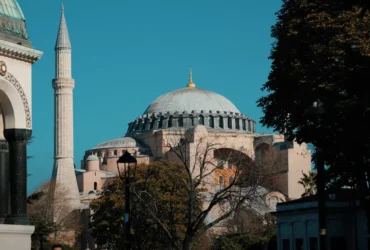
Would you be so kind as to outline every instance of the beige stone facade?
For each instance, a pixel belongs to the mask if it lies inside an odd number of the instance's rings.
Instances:
[[[169,145],[178,143],[181,138],[185,138],[189,145],[188,156],[190,161],[194,161],[197,148],[199,151],[199,143],[212,142],[216,147],[208,157],[212,157],[213,164],[217,166],[223,151],[229,151],[238,152],[251,159],[265,164],[269,164],[272,175],[272,185],[267,188],[280,192],[286,197],[292,199],[300,198],[305,189],[298,183],[303,173],[308,173],[311,168],[311,154],[306,145],[285,140],[284,135],[272,134],[260,134],[255,132],[255,121],[243,114],[226,98],[213,92],[197,88],[192,81],[192,74],[186,88],[173,91],[161,96],[151,104],[143,114],[129,124],[125,137],[102,143],[93,148],[86,151],[81,163],[81,169],[76,171],[79,187],[79,191],[83,194],[98,192],[104,189],[112,178],[116,176],[118,171],[116,162],[123,152],[128,151],[137,158],[138,163],[148,163],[159,160],[180,161],[170,151]],[[210,183],[217,185],[225,185],[231,180],[234,167],[232,162],[225,161],[222,167],[215,170],[210,176]]]
[[[114,177],[117,173],[117,159],[127,150],[136,156],[139,163],[149,163],[159,159],[163,159],[177,161],[176,157],[168,153],[169,149],[166,145],[169,142],[176,141],[187,133],[191,133],[193,138],[192,147],[197,146],[197,138],[203,137],[205,132],[208,140],[220,145],[220,149],[229,149],[241,151],[252,159],[257,159],[260,157],[272,157],[265,163],[271,165],[273,173],[273,178],[272,185],[275,191],[279,191],[287,197],[292,199],[299,198],[304,191],[303,187],[297,183],[302,176],[302,173],[308,173],[311,168],[311,154],[304,143],[300,145],[294,142],[285,141],[283,136],[279,135],[265,135],[253,133],[232,133],[216,131],[199,124],[196,129],[192,128],[185,130],[164,129],[139,135],[135,139],[136,145],[124,145],[125,140],[135,140],[132,138],[122,138],[114,141],[120,141],[121,145],[107,142],[105,146],[98,145],[98,146],[85,152],[85,157],[81,162],[81,169],[77,173],[77,178],[79,185],[80,192],[84,193],[88,193],[95,190],[99,191],[103,190],[107,183],[107,179]],[[217,169],[212,176],[213,182],[218,183],[221,175],[224,182],[228,182],[229,178],[233,176],[232,170],[233,166],[225,162],[222,169]],[[217,161],[217,150],[213,155],[215,161]]]

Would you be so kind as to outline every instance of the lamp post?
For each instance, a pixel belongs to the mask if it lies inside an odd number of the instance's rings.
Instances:
[[[316,164],[317,172],[316,181],[318,200],[318,206],[319,228],[320,246],[320,250],[326,250],[326,241],[327,243],[326,234],[326,207],[325,180],[324,175],[325,169],[323,157],[323,151],[320,145],[316,145],[316,155],[317,159]],[[320,117],[325,112],[319,99],[318,101],[314,102],[312,108],[312,113]]]
[[[132,239],[131,228],[130,207],[131,209],[130,202],[130,185],[135,182],[137,162],[136,158],[133,156],[127,151],[125,151],[123,155],[117,160],[117,167],[121,178],[121,173],[123,172],[124,183],[125,187],[125,205],[124,218],[124,222],[126,226],[125,239],[125,249],[129,250],[131,249]]]

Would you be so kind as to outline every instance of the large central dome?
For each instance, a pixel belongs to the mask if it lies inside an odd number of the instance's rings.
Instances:
[[[144,114],[160,113],[173,112],[178,112],[180,113],[185,111],[189,112],[196,111],[204,111],[208,112],[210,111],[229,112],[240,113],[233,103],[223,96],[213,92],[203,89],[186,87],[163,95],[158,98],[145,110]]]
[[[183,129],[194,127],[198,125],[203,125],[211,129],[221,131],[229,131],[245,133],[251,133],[255,132],[255,121],[240,113],[233,103],[223,96],[207,90],[197,88],[192,80],[192,74],[190,71],[190,78],[186,88],[176,90],[163,95],[158,98],[146,109],[142,115],[135,120],[129,123],[128,129],[126,135],[134,137],[143,133],[164,129]]]

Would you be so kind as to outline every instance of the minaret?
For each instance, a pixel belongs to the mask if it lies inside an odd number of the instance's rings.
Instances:
[[[56,70],[55,79],[53,80],[55,113],[54,114],[54,124],[55,128],[54,135],[54,139],[55,143],[54,148],[54,166],[52,179],[56,182],[57,187],[61,187],[67,194],[67,198],[72,209],[78,209],[80,202],[78,188],[74,168],[73,115],[73,97],[74,79],[72,78],[71,55],[72,50],[66,23],[64,13],[64,8],[62,5],[62,12],[58,34],[55,47],[56,65]]]

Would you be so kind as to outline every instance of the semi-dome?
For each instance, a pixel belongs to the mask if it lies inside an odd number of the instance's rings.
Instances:
[[[225,97],[221,95],[208,90],[201,89],[196,87],[192,79],[192,73],[190,70],[190,78],[186,88],[176,90],[163,95],[158,98],[151,104],[148,107],[140,117],[130,123],[126,135],[129,136],[134,136],[148,131],[162,129],[168,129],[187,128],[194,127],[198,125],[203,125],[212,129],[237,132],[255,132],[255,122],[251,119],[244,115],[236,108],[234,104]]]
[[[93,155],[89,155],[86,159],[86,161],[99,161],[99,159],[96,155],[92,154]]]
[[[212,111],[216,112],[217,111],[224,113],[225,112],[229,112],[240,113],[233,103],[223,96],[214,92],[194,87],[192,88],[187,87],[181,89],[170,92],[163,95],[158,98],[145,110],[144,114],[159,113],[173,112],[177,112],[181,113],[185,111],[189,113],[193,111],[202,111],[202,110],[207,112]]]
[[[136,142],[136,140],[130,137],[122,137],[124,138],[120,138],[112,140],[98,144],[94,149],[115,148],[133,148],[141,146]]]

